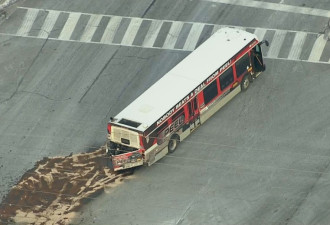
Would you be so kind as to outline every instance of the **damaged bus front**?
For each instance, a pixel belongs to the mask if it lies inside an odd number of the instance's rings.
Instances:
[[[143,155],[144,151],[140,145],[140,136],[138,132],[129,129],[124,127],[118,126],[109,122],[108,125],[108,136],[106,148],[106,153],[111,157],[112,164],[114,171],[126,169],[143,165]]]

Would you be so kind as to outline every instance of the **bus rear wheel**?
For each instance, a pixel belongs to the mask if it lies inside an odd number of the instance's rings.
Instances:
[[[251,76],[247,75],[242,79],[241,85],[241,89],[244,91],[246,91],[250,85],[250,77]]]
[[[178,135],[177,134],[173,134],[175,135],[172,135],[169,141],[168,146],[168,151],[169,153],[173,153],[176,149],[180,141],[180,139]]]

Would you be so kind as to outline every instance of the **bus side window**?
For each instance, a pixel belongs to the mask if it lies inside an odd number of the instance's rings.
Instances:
[[[198,108],[197,102],[197,98],[194,98],[193,102],[194,104],[194,110],[197,110]]]
[[[236,72],[237,78],[238,78],[245,75],[248,71],[247,72],[247,67],[250,67],[250,63],[249,56],[247,53],[239,59],[236,63],[235,66],[236,64]]]
[[[175,113],[172,117],[172,121],[176,120],[179,116],[182,116],[180,115],[184,113],[184,108],[181,108],[180,110]]]
[[[218,90],[216,80],[215,80],[210,84],[203,90],[204,100],[205,105],[206,105],[214,99],[218,94]]]
[[[193,114],[192,105],[191,107],[191,102],[189,102],[187,103],[189,112],[189,116],[190,118]]]
[[[220,88],[222,91],[231,84],[234,80],[233,71],[232,67],[230,67],[219,77],[220,79]]]

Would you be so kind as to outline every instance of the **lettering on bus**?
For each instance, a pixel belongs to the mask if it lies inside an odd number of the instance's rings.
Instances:
[[[196,86],[195,90],[182,99],[180,102],[175,105],[175,107],[170,110],[159,119],[156,124],[159,125],[165,121],[175,112],[189,101],[206,87],[208,83],[209,83],[212,81],[221,73],[231,65],[232,60],[230,60],[228,61],[218,69],[202,83],[197,87]]]
[[[194,91],[195,96],[196,95],[203,89],[204,89],[205,85],[206,86],[205,82],[204,82],[198,86]]]
[[[165,141],[164,138],[165,137],[170,134],[174,132],[181,127],[184,123],[184,115],[179,116],[177,119],[173,121],[171,125],[166,128],[158,135],[158,139],[157,143],[160,144],[161,144]]]
[[[182,125],[183,125],[184,121],[184,115],[183,115],[179,117],[174,121],[173,121],[171,125],[164,130],[164,136],[168,135],[169,133],[173,133],[175,131]]]
[[[218,75],[228,68],[231,64],[231,61],[233,60],[230,60],[228,61],[222,66],[213,73],[212,75],[207,78],[206,83],[207,84],[214,80],[217,76]]]
[[[194,97],[194,92],[192,92],[184,98],[175,106],[175,110],[178,110],[180,108],[182,108],[180,107],[184,105]]]
[[[170,110],[160,118],[157,122],[157,126],[167,119],[175,110],[175,108],[173,108]]]

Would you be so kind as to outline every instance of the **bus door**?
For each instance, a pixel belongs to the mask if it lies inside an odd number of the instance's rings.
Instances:
[[[261,72],[265,70],[265,66],[263,62],[262,54],[260,44],[257,44],[251,51],[251,60],[254,71],[257,73]]]
[[[190,129],[191,131],[198,127],[200,124],[200,116],[199,109],[197,101],[197,97],[194,98],[194,99],[189,102],[188,103],[189,113]]]

